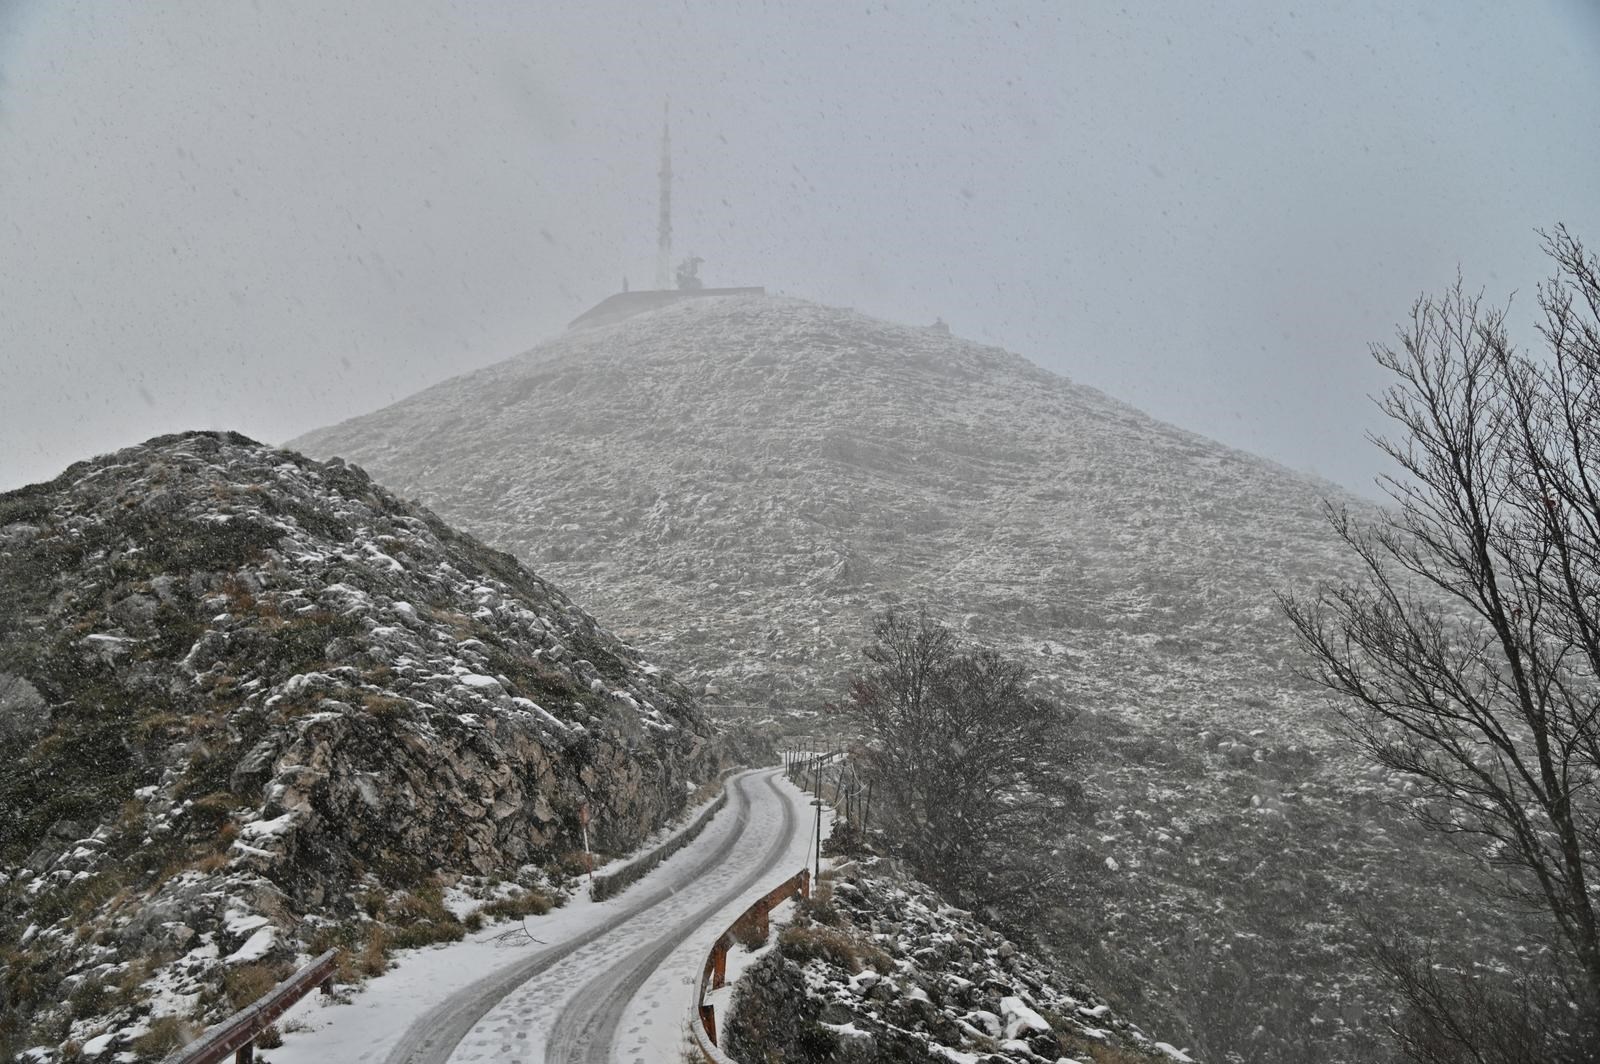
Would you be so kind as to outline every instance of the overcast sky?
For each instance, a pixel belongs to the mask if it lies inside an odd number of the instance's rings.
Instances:
[[[653,277],[657,151],[663,97],[672,97],[677,251],[702,255],[707,284],[750,284],[921,325],[941,315],[958,334],[1002,345],[1186,427],[1364,491],[1380,463],[1362,434],[1377,424],[1367,396],[1381,386],[1365,345],[1389,337],[1414,295],[1463,275],[1499,298],[1516,288],[1525,323],[1544,267],[1534,229],[1561,221],[1600,245],[1600,7],[1587,0],[1418,4],[986,3],[969,4],[432,2],[127,4],[0,0],[0,489],[53,475],[72,461],[169,430],[226,426],[275,443],[529,348],[628,279],[644,288]]]

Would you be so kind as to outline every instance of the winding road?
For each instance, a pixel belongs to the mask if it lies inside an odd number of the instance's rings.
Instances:
[[[285,1042],[286,1059],[338,1059],[390,1064],[681,1064],[694,981],[711,943],[744,906],[804,863],[811,824],[807,797],[772,768],[743,773],[728,781],[729,802],[696,840],[616,898],[603,903],[576,903],[525,925],[540,941],[515,950],[494,947],[486,935],[430,959],[427,950],[374,984],[349,1007],[326,1010],[326,1022]]]
[[[754,888],[768,889],[768,880],[779,878],[789,870],[779,866],[782,858],[796,837],[799,821],[792,804],[778,795],[782,814],[781,825],[761,852],[759,861],[732,885],[725,888],[653,942],[637,948],[594,976],[559,1014],[546,1047],[546,1061],[567,1064],[609,1064],[625,1006],[676,949],[709,922],[719,934],[724,925],[712,922],[722,909]],[[776,771],[764,773],[764,782],[777,794]],[[749,828],[749,806],[741,810],[741,829]],[[738,836],[749,845],[757,845],[743,829]],[[685,999],[683,1013],[687,1017],[689,1001]]]

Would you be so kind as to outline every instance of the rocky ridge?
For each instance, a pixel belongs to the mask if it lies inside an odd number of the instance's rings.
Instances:
[[[577,847],[579,806],[590,806],[595,848],[624,853],[685,807],[687,794],[718,770],[708,728],[689,693],[542,578],[377,486],[355,465],[317,462],[231,434],[194,433],[163,438],[72,467],[55,480],[0,497],[0,727],[12,756],[0,788],[0,1057],[29,1048],[33,1059],[149,1059],[182,1023],[217,1019],[318,947],[342,945],[371,971],[389,946],[460,935],[445,896],[471,890],[534,911],[556,899]]]

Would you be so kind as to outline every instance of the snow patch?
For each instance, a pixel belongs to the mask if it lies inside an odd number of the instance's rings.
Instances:
[[[250,963],[260,960],[270,952],[276,941],[276,930],[269,925],[260,928],[237,950],[224,959],[223,963],[227,965],[236,965]]]

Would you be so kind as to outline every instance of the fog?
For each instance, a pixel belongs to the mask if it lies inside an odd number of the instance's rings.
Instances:
[[[942,317],[955,333],[998,344],[1193,430],[1365,491],[1379,458],[1361,437],[1376,426],[1367,342],[1386,339],[1414,296],[1462,275],[1497,299],[1519,289],[1524,335],[1542,262],[1535,229],[1561,221],[1600,244],[1600,17],[1589,3],[1386,5],[1170,4],[758,5],[432,3],[123,5],[12,0],[0,17],[0,489],[51,476],[70,462],[168,430],[226,426],[272,442],[378,407],[437,381],[523,351],[620,286],[652,283],[661,103],[671,96],[676,256],[701,255],[707,284],[752,285],[918,324]]]

